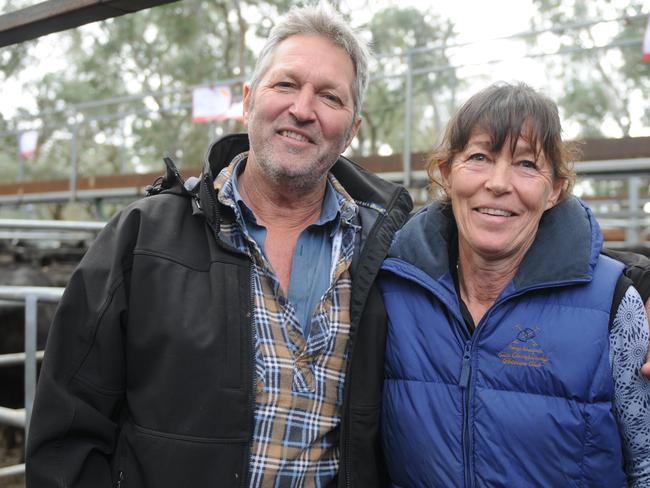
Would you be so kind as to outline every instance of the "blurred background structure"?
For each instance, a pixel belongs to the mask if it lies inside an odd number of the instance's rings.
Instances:
[[[28,335],[42,346],[52,308],[22,288],[23,299],[2,285],[61,287],[102,224],[131,200],[142,197],[144,187],[163,173],[162,156],[171,155],[185,177],[198,174],[209,142],[228,133],[246,131],[241,120],[241,89],[251,72],[258,49],[279,16],[297,2],[286,0],[117,0],[51,1],[0,0],[0,105],[0,367],[3,354],[14,354],[0,370],[0,388],[8,397],[0,400],[0,418],[19,418],[8,427],[0,427],[0,486],[21,485],[22,432],[35,368],[22,368],[26,350],[36,362],[35,347],[25,345],[24,323],[32,321]],[[422,164],[439,141],[450,114],[470,95],[494,81],[523,81],[558,101],[567,139],[579,140],[584,154],[576,164],[579,179],[574,192],[589,202],[605,231],[608,246],[632,248],[648,254],[650,243],[650,7],[644,0],[505,0],[496,3],[459,0],[452,2],[342,0],[331,2],[371,41],[375,55],[363,111],[364,123],[348,154],[368,168],[407,186],[420,206],[431,198]]]

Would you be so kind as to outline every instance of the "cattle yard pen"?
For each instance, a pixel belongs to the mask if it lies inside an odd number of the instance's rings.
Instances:
[[[37,362],[43,358],[43,351],[37,351],[37,323],[38,313],[37,306],[39,301],[58,302],[63,294],[63,288],[55,287],[0,286],[0,302],[18,302],[24,304],[25,312],[25,328],[24,353],[14,353],[0,355],[0,367],[24,364],[25,408],[21,409],[13,409],[0,406],[0,423],[11,426],[24,429],[27,436],[36,386],[37,374]],[[0,478],[24,474],[24,463],[0,468]]]
[[[43,351],[37,351],[38,303],[43,302],[58,303],[63,293],[64,287],[8,286],[0,285],[0,306],[7,305],[15,306],[16,304],[24,306],[24,352],[0,354],[0,367],[24,365],[24,409],[15,409],[0,405],[0,424],[24,430],[27,439],[37,379],[37,363],[43,359]],[[91,241],[106,223],[100,222],[47,221],[0,219],[0,239],[18,240],[23,239],[41,240],[46,239],[67,240],[69,239]],[[10,466],[0,467],[0,479],[23,475],[25,468],[24,463]]]

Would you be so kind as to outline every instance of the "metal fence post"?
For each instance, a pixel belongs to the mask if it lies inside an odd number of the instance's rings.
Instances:
[[[72,139],[71,144],[71,162],[70,185],[70,201],[76,201],[77,187],[78,165],[78,143],[79,123],[77,114],[75,114],[75,121],[73,127]]]
[[[407,69],[405,83],[405,116],[404,137],[403,160],[403,180],[404,186],[408,189],[411,185],[411,149],[412,115],[412,95],[413,73],[413,53],[410,49],[406,54],[407,62]]]
[[[18,140],[17,141],[17,164],[18,162],[17,171],[17,181],[23,181],[25,177],[25,173],[24,169],[25,163],[23,156],[21,152],[20,144],[21,132],[18,132],[17,135]]]
[[[642,205],[640,202],[640,196],[641,178],[637,176],[630,176],[628,180],[628,210],[630,217],[630,225],[625,230],[626,246],[635,247],[640,244],[640,217],[639,212],[641,211]]]
[[[25,438],[27,438],[34,399],[35,393],[37,374],[36,352],[37,344],[37,311],[38,299],[36,295],[30,294],[25,297],[25,381]]]

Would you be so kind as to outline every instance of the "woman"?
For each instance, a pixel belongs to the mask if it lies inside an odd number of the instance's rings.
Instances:
[[[622,265],[600,254],[603,236],[589,209],[570,194],[572,176],[555,104],[525,85],[498,84],[471,97],[450,122],[441,149],[430,159],[430,174],[437,169],[446,198],[419,211],[397,235],[382,271],[381,286],[390,321],[386,359],[382,429],[384,449],[391,478],[396,486],[458,487],[463,486],[547,487],[584,486],[621,487],[627,482],[636,486],[650,486],[650,385],[637,374],[649,343],[645,312],[638,293],[621,274]]]

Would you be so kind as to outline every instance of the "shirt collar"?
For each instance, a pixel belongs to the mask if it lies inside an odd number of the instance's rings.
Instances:
[[[330,225],[330,235],[334,235],[342,223],[350,224],[357,213],[357,205],[333,174],[329,171],[321,214],[315,225]],[[218,198],[221,203],[227,205],[235,210],[237,218],[249,222],[256,223],[254,215],[243,200],[237,188],[238,181],[238,175],[243,169],[248,153],[244,152],[237,155],[227,167],[223,168],[215,180],[214,186],[218,193]]]

